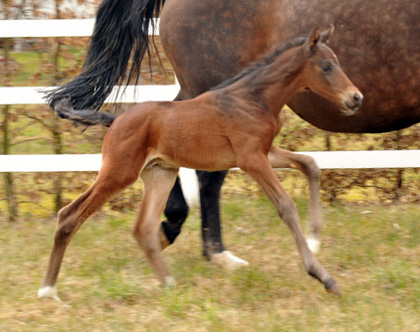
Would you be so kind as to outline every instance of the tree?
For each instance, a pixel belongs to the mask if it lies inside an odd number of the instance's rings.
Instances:
[[[8,220],[12,222],[16,221],[18,210],[15,194],[13,173],[4,173],[3,177],[4,179],[6,198],[8,209]],[[11,86],[11,77],[10,52],[12,43],[10,38],[8,38],[3,40],[3,65],[4,67],[2,71],[4,73],[3,78],[3,86]],[[6,155],[10,154],[10,131],[9,127],[10,121],[10,106],[5,104],[2,111],[3,115],[2,123],[3,135],[2,153]],[[2,14],[5,19],[9,19],[10,13],[11,1],[2,0]]]

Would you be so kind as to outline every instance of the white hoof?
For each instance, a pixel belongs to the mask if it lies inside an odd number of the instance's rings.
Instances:
[[[58,292],[56,287],[54,285],[53,287],[49,286],[45,286],[45,287],[39,289],[38,292],[38,297],[41,298],[51,298],[59,302],[62,302],[60,298],[58,296]]]
[[[165,283],[164,287],[170,289],[172,289],[176,288],[177,284],[176,280],[171,276],[167,276],[166,278],[165,276]]]
[[[313,237],[309,236],[308,235],[307,240],[306,238],[309,249],[314,253],[315,253],[319,252],[320,248],[320,244],[321,244],[319,240]]]
[[[219,265],[226,269],[231,271],[244,267],[249,266],[248,262],[238,257],[237,257],[230,252],[228,251],[223,251],[222,253],[214,254],[211,256],[210,261],[215,264]]]

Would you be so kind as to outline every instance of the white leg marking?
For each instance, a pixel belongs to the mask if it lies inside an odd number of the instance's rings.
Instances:
[[[308,236],[306,240],[309,248],[313,253],[317,253],[318,252],[320,248],[320,244],[321,244],[319,240],[318,239],[311,236]]]
[[[179,175],[181,182],[181,186],[183,194],[188,205],[191,208],[200,207],[199,192],[199,185],[197,176],[195,170],[181,167],[179,171]]]
[[[60,298],[58,296],[58,292],[56,287],[54,285],[53,287],[49,286],[45,286],[45,287],[39,289],[38,292],[38,297],[41,298],[51,298],[59,302],[62,302]]]
[[[231,271],[244,267],[249,266],[248,262],[234,255],[229,251],[226,250],[221,253],[211,255],[210,261],[215,264],[219,265],[226,269]]]

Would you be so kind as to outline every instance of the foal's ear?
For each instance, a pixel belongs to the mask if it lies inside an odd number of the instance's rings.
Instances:
[[[334,26],[335,25],[331,24],[328,30],[325,31],[321,33],[321,41],[324,43],[328,43],[328,42],[334,31]]]
[[[307,50],[309,54],[312,54],[316,48],[319,41],[320,41],[321,37],[321,35],[318,28],[316,28],[309,36],[306,42],[305,43],[306,50]]]

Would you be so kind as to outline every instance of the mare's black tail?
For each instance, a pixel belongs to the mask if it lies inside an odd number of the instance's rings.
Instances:
[[[78,109],[84,109],[88,108],[98,110],[117,83],[126,84],[132,79],[137,80],[140,74],[140,63],[146,52],[150,55],[150,48],[148,35],[150,23],[155,28],[153,17],[158,17],[161,7],[166,0],[103,0],[98,10],[93,34],[90,43],[86,60],[81,73],[74,79],[65,85],[58,88],[46,95],[48,102],[53,109],[56,103],[64,98],[70,97],[73,105]],[[130,57],[132,61],[131,68],[127,71]]]
[[[99,112],[91,110],[76,110],[72,107],[71,102],[69,98],[62,98],[61,100],[57,101],[54,107],[54,111],[59,117],[73,121],[77,125],[81,125],[90,126],[94,125],[101,124],[109,128],[117,116],[109,113],[103,112]]]

